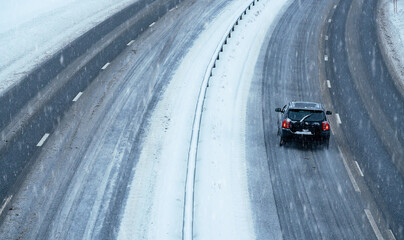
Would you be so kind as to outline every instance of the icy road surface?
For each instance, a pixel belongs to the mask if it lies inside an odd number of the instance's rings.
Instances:
[[[351,84],[362,84],[366,72],[355,56],[366,56],[368,48],[375,46],[370,41],[355,48],[364,34],[356,29],[362,12],[366,18],[372,18],[373,0],[366,6],[363,1],[311,0],[302,1],[260,0],[247,14],[236,28],[220,56],[207,89],[199,134],[192,209],[193,239],[389,239],[395,234],[399,237],[402,204],[398,201],[403,193],[400,175],[391,160],[398,150],[388,146],[401,146],[397,138],[383,143],[383,134],[372,123],[385,117],[379,106],[386,100],[378,95],[365,95],[375,91],[371,88],[357,88]],[[42,147],[41,153],[19,192],[15,195],[0,227],[0,239],[181,239],[184,232],[184,201],[189,149],[197,101],[203,79],[216,48],[233,22],[251,1],[216,0],[190,1],[185,2],[157,22],[106,68],[83,93]],[[331,118],[333,134],[329,149],[295,144],[280,148],[277,133],[277,113],[273,110],[293,99],[318,101],[340,114]],[[359,131],[349,112],[352,107],[363,125],[374,131]],[[390,84],[382,93],[393,93],[394,98],[388,100],[400,107],[401,99]],[[375,105],[372,109],[365,103],[374,96]],[[403,132],[389,124],[387,131]],[[373,62],[382,61],[378,54]],[[367,188],[373,180],[378,184]],[[393,219],[392,227],[385,223]]]
[[[184,177],[186,173],[186,162],[195,104],[203,76],[222,35],[251,1],[189,1],[152,26],[149,31],[136,41],[89,86],[61,123],[57,130],[48,138],[36,163],[19,193],[13,199],[12,207],[0,229],[1,236],[5,238],[70,239],[84,238],[105,239],[120,237],[131,238],[135,235],[141,238],[177,239],[181,237],[183,221]],[[131,214],[129,205],[123,213],[127,197],[130,205],[135,205],[136,214]],[[155,137],[161,146],[148,146],[148,141]],[[156,107],[157,100],[167,98],[169,104],[164,106],[164,101]],[[135,199],[127,195],[127,189],[135,192]],[[127,236],[127,220],[133,223]],[[157,116],[148,116],[155,107]],[[145,116],[154,121],[144,123]],[[120,230],[121,216],[124,212],[124,219]],[[168,137],[158,136],[167,132]],[[129,220],[125,218],[129,210]],[[164,89],[169,82],[170,88]],[[146,137],[145,144],[140,142]],[[158,127],[152,124],[157,121]]]

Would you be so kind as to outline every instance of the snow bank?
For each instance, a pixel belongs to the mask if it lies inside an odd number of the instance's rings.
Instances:
[[[0,51],[2,55],[0,59],[0,93],[8,89],[38,65],[75,39],[104,20],[131,4],[138,0],[35,0],[31,1],[19,0],[14,1],[1,1],[0,6]]]
[[[394,5],[392,0],[381,0],[379,3],[379,12],[378,16],[379,32],[379,37],[382,44],[381,45],[389,61],[390,65],[389,64],[390,69],[393,73],[399,85],[404,89],[404,1],[398,1],[397,6],[397,12],[394,11]]]
[[[194,239],[256,239],[248,186],[246,149],[250,148],[246,135],[248,99],[249,94],[261,94],[249,91],[254,75],[255,68],[261,49],[272,23],[283,6],[289,2],[285,0],[271,0],[267,1],[259,1],[239,24],[225,46],[209,84],[206,96],[201,124],[195,184],[195,196]],[[271,221],[280,224],[276,215]],[[280,233],[280,228],[278,224],[278,233]]]

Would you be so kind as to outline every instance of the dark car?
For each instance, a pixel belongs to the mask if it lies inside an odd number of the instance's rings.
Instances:
[[[276,108],[275,111],[283,114],[278,121],[278,135],[280,135],[280,146],[284,145],[286,142],[299,140],[304,142],[311,141],[317,143],[324,143],[328,149],[330,134],[330,126],[326,115],[331,115],[331,111],[325,111],[323,107],[320,103],[310,102],[290,102],[282,108]]]

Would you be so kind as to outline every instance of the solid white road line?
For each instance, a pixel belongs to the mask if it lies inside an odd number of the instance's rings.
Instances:
[[[392,231],[390,230],[392,229],[388,229],[388,233],[391,240],[396,240],[396,239]]]
[[[151,27],[156,23],[154,22],[150,24],[149,27]]]
[[[101,69],[104,70],[111,64],[109,62],[105,64]]]
[[[324,57],[325,62],[326,61],[328,61],[328,56],[326,54]]]
[[[126,44],[128,45],[126,46],[129,46],[134,43],[134,40],[132,40]]]
[[[357,161],[355,161],[355,164],[357,168],[359,174],[363,177],[364,177],[364,175]]]
[[[72,101],[75,102],[80,98],[83,93],[81,92],[80,91]]]
[[[336,118],[338,124],[342,124],[341,118],[340,117],[338,113],[335,114]]]
[[[327,81],[327,87],[330,88],[331,88],[331,83],[328,79]]]
[[[354,178],[352,173],[344,156],[339,146],[338,147],[339,151],[341,156],[343,160],[343,163],[348,173],[348,175],[350,179],[355,191],[358,192],[360,192],[360,189]]]
[[[370,210],[366,209],[365,208],[365,212],[368,219],[376,236],[378,240],[382,240],[384,239],[371,213]]]
[[[10,195],[6,200],[0,209],[0,215],[1,215],[4,209],[9,202],[13,196],[14,195]]]
[[[36,146],[39,147],[41,147],[47,139],[48,138],[50,134],[49,133],[45,133],[41,140],[39,142]]]

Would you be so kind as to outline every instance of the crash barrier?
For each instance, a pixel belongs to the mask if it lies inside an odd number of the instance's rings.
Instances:
[[[227,45],[232,35],[236,28],[243,19],[243,18],[252,7],[260,0],[253,0],[242,12],[235,20],[226,31],[214,53],[208,66],[201,87],[199,94],[193,122],[193,127],[191,141],[188,156],[188,162],[186,182],[186,186],[183,219],[183,239],[188,240],[193,239],[193,218],[194,196],[194,192],[195,174],[197,153],[201,120],[206,93],[210,80],[213,75],[213,69],[217,67],[217,64],[220,59],[220,53],[224,51],[224,46]]]
[[[96,77],[104,64],[111,61],[127,47],[127,43],[137,37],[153,23],[183,0],[139,0],[99,24],[68,45],[32,71],[15,86],[0,96],[0,134],[1,138],[0,145],[0,210],[3,210],[10,197],[20,184],[29,168],[35,155],[39,153],[37,143],[45,133],[51,133],[55,128],[64,114],[73,104],[72,99],[79,92],[84,90]],[[67,68],[82,59],[87,62],[82,63],[79,69],[75,69],[74,74],[65,79],[59,78]],[[24,116],[29,115],[22,122],[18,117],[24,109],[28,109],[32,106],[35,112],[23,114]],[[43,90],[62,81],[63,83],[56,89],[52,89],[51,94]],[[103,49],[99,49],[93,54],[95,45],[103,45]],[[116,29],[120,29],[119,34],[115,34]],[[9,131],[10,126],[13,126],[13,131]],[[17,121],[19,126],[12,125]],[[113,40],[104,41],[108,37]]]

